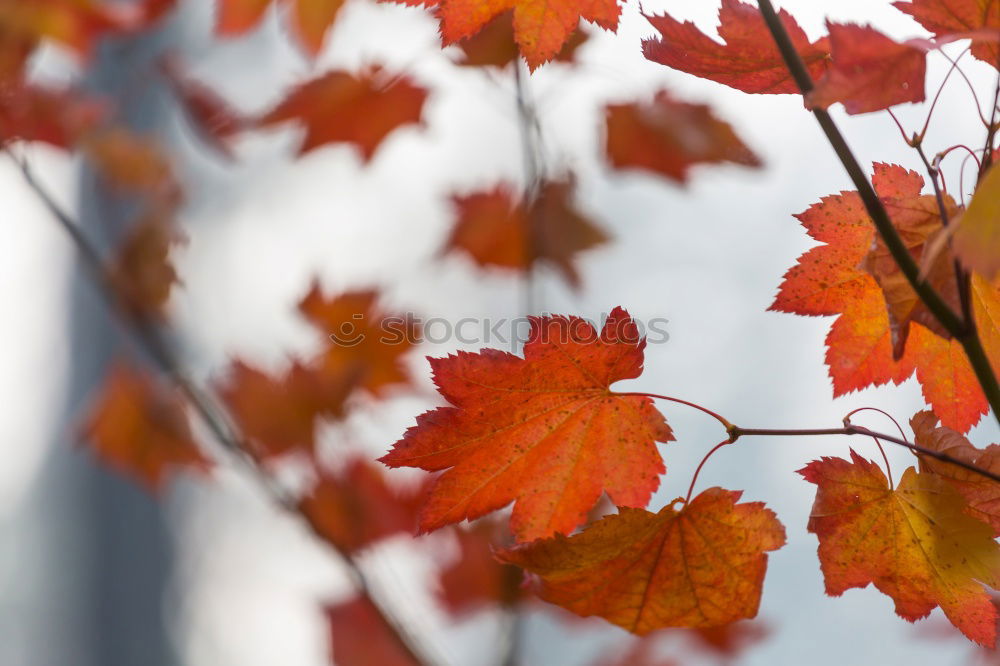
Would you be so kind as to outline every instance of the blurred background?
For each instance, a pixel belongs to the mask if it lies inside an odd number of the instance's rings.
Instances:
[[[436,21],[421,9],[348,0],[316,61],[304,58],[273,8],[259,29],[236,40],[213,36],[213,2],[188,1],[154,33],[104,44],[86,72],[57,48],[45,49],[36,63],[39,77],[55,80],[86,77],[85,85],[120,99],[131,126],[159,135],[174,159],[187,199],[180,218],[189,241],[174,257],[183,285],[172,293],[169,311],[186,368],[205,381],[238,357],[271,369],[318,343],[294,308],[316,278],[329,293],[377,286],[387,310],[449,320],[513,318],[527,314],[524,280],[507,272],[478,269],[467,258],[441,252],[455,217],[449,196],[525,179],[512,71],[456,67],[457,48],[441,50]],[[182,476],[157,497],[105,468],[78,441],[78,419],[125,336],[77,265],[73,248],[11,164],[0,161],[0,181],[6,204],[0,248],[0,299],[6,313],[0,348],[0,442],[0,664],[7,666],[117,665],[312,666],[330,662],[330,635],[322,606],[351,596],[349,581],[337,560],[302,524],[276,509],[241,470],[220,468],[208,478]],[[617,36],[589,26],[575,66],[546,65],[526,82],[536,106],[548,173],[576,173],[576,206],[614,237],[611,243],[581,255],[579,292],[544,267],[531,279],[531,310],[597,318],[619,304],[639,319],[665,318],[669,339],[647,347],[645,373],[629,387],[697,401],[745,427],[835,427],[850,409],[873,405],[904,421],[924,406],[916,380],[833,399],[822,354],[831,318],[804,318],[767,312],[783,274],[812,243],[792,215],[851,184],[798,97],[752,96],[645,61],[638,45],[653,32],[635,1],[627,3]],[[768,502],[788,529],[788,545],[771,555],[760,615],[769,635],[731,660],[741,664],[960,664],[975,657],[968,643],[942,628],[940,612],[913,626],[894,616],[891,600],[871,588],[825,597],[813,537],[805,528],[815,489],[793,472],[820,455],[874,454],[871,442],[841,438],[753,438],[713,456],[698,485],[743,489],[745,500]],[[366,166],[353,147],[333,144],[296,159],[301,132],[292,126],[240,136],[228,161],[199,142],[168,95],[142,74],[165,49],[180,55],[192,74],[248,115],[270,109],[296,84],[327,69],[378,63],[430,89],[422,125],[393,132]],[[649,98],[662,87],[686,101],[709,103],[766,163],[761,171],[732,166],[698,167],[685,187],[639,172],[612,171],[603,155],[603,106]],[[402,537],[367,551],[361,562],[408,627],[443,664],[488,665],[509,627],[499,612],[486,610],[455,620],[437,602],[434,571],[457,557],[456,543],[446,535],[429,535],[418,549]],[[358,405],[346,421],[323,428],[322,449],[335,459],[346,443],[382,455],[421,412],[438,404],[425,358],[480,346],[435,338],[407,357],[417,388]],[[628,634],[596,620],[574,625],[555,609],[532,605],[519,627],[521,664],[586,664],[623,650]],[[115,210],[85,167],[52,148],[32,146],[23,150],[40,179],[94,236],[113,243]],[[683,494],[703,453],[725,436],[713,420],[678,405],[661,404],[678,441],[661,446],[668,468],[650,510]],[[922,35],[919,26],[884,1],[782,2],[813,38],[824,32],[823,19],[870,22],[897,39]],[[886,114],[847,117],[833,110],[859,159],[920,166]],[[928,143],[936,151],[953,143],[982,141],[971,97],[961,81],[952,79],[935,113]],[[645,13],[668,12],[715,35],[717,3],[644,2]],[[679,664],[719,663],[723,656],[685,652],[681,640],[668,637],[661,648]],[[977,88],[993,90],[992,70],[967,58],[962,67]],[[997,440],[995,422],[988,417],[970,435],[979,446]],[[923,123],[924,107],[903,107],[898,114],[910,129]],[[927,90],[935,91],[948,63],[931,57]],[[913,461],[904,449],[886,451],[897,475]],[[856,421],[884,431],[892,425],[869,415]]]

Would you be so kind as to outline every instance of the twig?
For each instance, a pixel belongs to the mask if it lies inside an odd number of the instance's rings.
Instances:
[[[949,455],[911,443],[898,437],[878,432],[846,422],[844,426],[839,428],[791,429],[762,429],[734,427],[729,431],[733,442],[743,436],[811,436],[834,435],[863,435],[894,443],[915,452],[962,468],[996,482],[1000,483],[1000,475]]]
[[[971,319],[966,320],[955,313],[930,284],[921,278],[918,266],[894,227],[886,210],[829,113],[821,109],[812,109],[813,113],[831,145],[858,191],[860,197],[878,232],[897,265],[921,300],[949,334],[960,342],[996,419],[1000,422],[1000,387]],[[815,84],[769,0],[758,0],[758,6],[789,71],[804,96],[811,91]]]
[[[121,320],[158,367],[181,391],[218,443],[246,467],[270,499],[282,508],[303,518],[294,500],[257,466],[231,420],[223,415],[226,411],[187,377],[174,353],[161,337],[155,325],[146,317],[125,306],[118,289],[105,270],[100,253],[69,214],[64,211],[35,177],[28,162],[15,156],[7,147],[3,151],[17,164],[25,182],[71,239],[81,258],[85,269],[97,286],[110,311]],[[437,663],[427,657],[419,647],[419,643],[389,611],[373,595],[369,579],[356,561],[347,553],[325,539],[342,561],[358,593],[370,602],[383,618],[401,649],[418,664],[433,666]]]

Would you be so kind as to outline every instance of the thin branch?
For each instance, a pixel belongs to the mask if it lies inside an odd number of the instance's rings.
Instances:
[[[939,213],[943,227],[947,227],[949,223],[949,217],[943,193],[939,183],[939,170],[933,166],[927,157],[922,145],[923,139],[921,135],[913,146],[925,166],[934,191]],[[952,263],[958,291],[963,320],[968,323],[973,321],[971,306],[971,278],[969,273],[955,256]]]
[[[976,90],[964,72],[957,64],[965,54],[969,52],[971,47],[967,47],[953,60],[942,48],[938,48],[938,52],[946,58],[951,63],[951,67],[944,78],[935,96],[919,136],[921,139],[926,135],[932,115],[941,94],[948,80],[953,72],[957,70],[969,88],[972,94],[977,113],[984,127],[989,126],[983,114]]]
[[[231,420],[225,416],[225,410],[181,370],[181,364],[171,349],[163,340],[153,322],[125,305],[117,287],[106,272],[100,253],[69,214],[64,211],[35,177],[27,161],[19,158],[6,147],[3,151],[17,164],[25,182],[70,238],[82,260],[84,268],[98,287],[99,292],[114,315],[118,317],[159,368],[180,390],[218,443],[244,465],[272,501],[282,508],[303,518],[294,500],[257,466]],[[425,655],[419,646],[420,642],[408,632],[399,620],[373,595],[369,578],[354,559],[347,553],[328,541],[324,540],[342,561],[358,593],[372,604],[384,619],[399,647],[418,664],[433,666],[437,663]]]
[[[971,320],[966,320],[955,313],[930,284],[921,278],[918,266],[894,227],[886,210],[829,113],[821,109],[811,110],[856,188],[868,213],[888,250],[911,286],[933,315],[949,333],[961,343],[996,419],[1000,422],[1000,387]],[[804,96],[815,86],[810,75],[773,7],[771,0],[758,0],[758,6],[789,71]]]
[[[765,429],[743,428],[735,426],[731,429],[732,442],[744,436],[812,436],[835,435],[861,435],[891,442],[915,452],[962,468],[996,482],[1000,483],[1000,475],[949,455],[911,443],[898,437],[874,431],[864,427],[855,425],[848,422],[841,428],[793,429]]]

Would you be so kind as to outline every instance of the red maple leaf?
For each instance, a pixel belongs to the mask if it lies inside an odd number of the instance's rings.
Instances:
[[[827,359],[835,396],[891,381],[899,384],[915,371],[927,401],[947,426],[965,433],[988,410],[986,401],[959,341],[946,339],[946,333],[918,298],[882,243],[856,192],[845,192],[825,198],[797,217],[813,237],[827,244],[808,250],[788,272],[771,309],[803,315],[839,315],[827,338]],[[943,229],[934,195],[921,194],[923,179],[916,173],[894,165],[876,164],[873,182],[902,239],[918,262],[924,250]],[[958,294],[951,257],[942,252],[928,268],[928,279],[946,301],[957,307]],[[954,213],[957,209],[947,196],[944,203]],[[992,351],[991,357],[1000,361],[1000,347]],[[984,336],[992,330],[984,327]]]
[[[531,270],[537,262],[549,263],[559,270],[572,286],[580,287],[580,277],[574,262],[578,253],[603,244],[608,240],[606,234],[575,208],[572,202],[574,186],[573,180],[543,182],[533,200],[526,202],[514,196],[512,186],[501,184],[492,189],[461,196],[454,196],[452,200],[457,211],[457,219],[445,249],[449,251],[460,250],[466,253],[480,266],[513,269],[523,272]]]
[[[718,32],[725,43],[721,44],[703,33],[691,22],[680,22],[667,15],[646,17],[662,37],[643,40],[643,53],[647,59],[693,75],[715,81],[748,93],[798,93],[799,89],[791,77],[759,10],[755,6],[735,0],[723,0],[719,14],[720,24]],[[826,37],[812,43],[791,15],[781,9],[779,17],[813,79],[819,78],[826,69],[829,58],[829,47]]]
[[[418,467],[430,471],[447,470],[435,480],[420,516],[421,532],[484,515],[515,501],[510,528],[519,541],[570,532],[585,520],[587,512],[606,490],[616,505],[639,507],[646,505],[665,468],[655,443],[674,439],[669,428],[648,397],[612,393],[609,386],[618,380],[634,378],[641,374],[645,343],[633,321],[623,309],[615,307],[599,336],[592,324],[578,317],[533,317],[523,358],[491,349],[430,360],[440,393],[453,405],[425,413],[381,461],[392,467]]]
[[[760,160],[738,137],[730,125],[716,118],[707,105],[686,103],[675,100],[667,90],[657,92],[651,103],[610,105],[606,107],[607,156],[615,168],[637,168],[652,171],[679,182],[685,182],[689,168],[695,164],[730,162],[752,167],[761,166]]]
[[[285,6],[290,16],[288,20],[300,46],[312,57],[317,56],[323,47],[327,33],[335,21],[345,0],[218,0],[216,33],[223,36],[236,36],[244,34],[259,24],[265,12],[272,4]]]
[[[925,99],[926,45],[922,43],[899,43],[870,27],[851,24],[842,24],[827,22],[832,56],[832,64],[814,89],[806,97],[807,104],[814,108],[825,108],[836,102],[842,102],[848,114],[857,114],[880,110],[906,102],[920,102]]]
[[[513,27],[513,11],[507,11],[496,16],[478,32],[472,36],[456,42],[456,46],[461,50],[463,55],[458,64],[465,66],[480,66],[504,67],[516,60],[520,54]],[[587,39],[587,34],[578,28],[566,41],[553,60],[560,62],[572,62],[577,50]]]
[[[301,155],[327,143],[350,143],[358,148],[364,161],[370,160],[377,149],[388,135],[401,126],[420,123],[427,92],[404,77],[391,77],[378,67],[368,67],[356,75],[342,70],[331,71],[299,86],[290,92],[286,98],[260,120],[260,125],[265,127],[292,121],[301,123],[306,131],[300,150]]]
[[[903,0],[892,3],[894,7],[911,16],[926,29],[940,39],[959,33],[973,33],[982,29],[996,30],[1000,29],[1000,0],[913,0],[908,2]],[[1000,66],[996,35],[991,39],[975,40],[970,50],[973,56],[995,67]]]
[[[606,30],[616,31],[621,10],[617,0],[394,0],[402,4],[433,7],[439,20],[442,42],[446,46],[458,43],[477,34],[502,14],[509,13],[515,41],[529,68],[533,70],[558,56],[577,30],[581,19],[594,23]]]
[[[399,634],[391,628],[369,599],[360,597],[325,609],[326,617],[329,624],[332,643],[331,657],[333,662],[339,666],[421,666],[400,642]]]
[[[468,529],[454,529],[460,553],[451,564],[441,571],[439,595],[446,609],[455,616],[461,616],[491,604],[509,606],[519,601],[522,595],[521,585],[522,573],[515,567],[499,562],[493,554],[494,544],[500,542],[505,530],[495,521],[487,518],[478,521]]]
[[[318,535],[331,543],[342,553],[351,554],[397,534],[412,534],[416,526],[417,509],[422,498],[420,488],[406,492],[400,492],[387,485],[382,469],[358,457],[347,462],[343,470],[338,473],[323,472],[316,486],[299,502],[298,507]]]
[[[163,486],[169,472],[179,468],[206,470],[212,465],[193,440],[182,400],[176,392],[158,385],[155,379],[144,372],[119,362],[110,369],[98,398],[82,426],[82,437],[89,441],[98,455],[111,466],[136,479],[152,490],[157,491]]]

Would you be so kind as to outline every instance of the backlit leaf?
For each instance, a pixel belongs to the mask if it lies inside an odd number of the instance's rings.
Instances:
[[[673,440],[671,431],[648,397],[615,394],[608,388],[616,381],[640,376],[645,342],[633,321],[622,308],[614,309],[599,336],[591,323],[576,317],[533,317],[523,358],[492,349],[431,360],[435,383],[451,405],[425,413],[382,460],[391,467],[417,467],[431,471],[445,470],[435,481],[419,520],[423,532],[484,515],[515,501],[510,529],[520,541],[569,532],[581,524],[605,490],[618,506],[645,507],[665,468],[655,443]]]
[[[807,95],[806,102],[814,108],[824,108],[841,101],[848,114],[857,114],[880,110],[906,102],[921,102],[925,99],[924,86],[926,74],[926,45],[919,46],[909,43],[898,43],[871,27],[852,24],[843,24],[827,22],[832,58],[832,63],[814,90]]]
[[[931,472],[948,480],[968,502],[967,514],[992,526],[995,536],[1000,536],[1000,484],[985,477],[958,466],[927,456],[920,456],[920,468],[921,472]],[[910,421],[916,444],[923,447],[971,464],[981,469],[1000,474],[1000,445],[992,444],[984,449],[975,448],[967,438],[951,429],[937,425],[938,417],[931,412],[925,411],[915,415]]]
[[[141,371],[120,363],[113,366],[106,377],[99,396],[82,425],[82,435],[107,464],[134,478],[152,490],[157,491],[163,486],[169,473],[182,469],[207,470],[212,464],[193,441],[182,401],[172,390],[159,386],[154,378]]]
[[[761,166],[760,160],[738,137],[730,125],[716,118],[708,106],[677,101],[665,90],[657,93],[651,103],[609,105],[606,110],[607,155],[614,168],[635,168],[648,170],[679,182],[685,182],[689,168],[696,164],[730,162],[752,167]]]
[[[757,615],[769,551],[778,549],[785,544],[785,530],[772,512],[759,503],[737,503],[742,493],[710,487],[677,512],[670,504],[655,514],[640,509],[620,508],[618,515],[608,516],[568,539],[561,535],[498,552],[499,557],[534,574],[532,586],[541,598],[580,615],[597,615],[627,630],[641,635],[667,627],[715,627]]]
[[[966,501],[948,482],[934,474],[918,473],[911,467],[906,470],[897,488],[891,489],[880,467],[851,451],[852,461],[827,456],[799,470],[805,479],[817,485],[817,495],[807,529],[819,537],[819,556],[828,595],[838,596],[848,589],[865,587],[870,583],[894,600],[897,614],[911,622],[926,616],[939,605],[948,619],[970,639],[990,647],[995,644],[997,611],[984,587],[1000,588],[1000,546],[993,540],[991,527],[966,515]]]
[[[342,70],[331,71],[297,87],[274,109],[265,115],[260,122],[264,127],[287,122],[299,122],[305,127],[305,136],[299,151],[303,154],[328,143],[350,143],[357,147],[364,161],[370,160],[378,147],[389,134],[401,126],[420,123],[427,92],[404,77],[393,78],[377,67],[371,67],[355,75]]]
[[[798,93],[799,89],[792,79],[757,6],[736,0],[722,0],[718,33],[722,40],[721,44],[704,34],[691,22],[680,22],[669,16],[645,16],[661,36],[643,40],[643,53],[647,59],[690,74],[715,81],[748,93]],[[781,9],[779,17],[814,80],[820,78],[827,66],[829,58],[829,46],[826,38],[811,42],[789,13]]]

